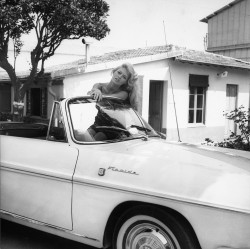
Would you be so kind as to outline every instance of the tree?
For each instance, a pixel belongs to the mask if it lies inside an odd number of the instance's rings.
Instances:
[[[37,78],[41,77],[44,73],[44,66],[45,62],[49,57],[53,56],[56,50],[65,39],[78,39],[82,37],[91,37],[99,40],[105,37],[109,31],[106,21],[109,9],[109,5],[104,0],[0,0],[0,65],[8,74],[14,89],[14,100],[13,107],[14,113],[20,118],[23,112],[24,98],[26,92]],[[25,82],[21,82],[16,73],[15,66],[15,58],[20,54],[22,45],[21,38],[23,34],[28,34],[35,29],[36,41],[34,48],[30,54],[30,65],[31,63],[30,73]],[[10,40],[14,41],[14,65],[11,64],[8,57],[8,49]]]

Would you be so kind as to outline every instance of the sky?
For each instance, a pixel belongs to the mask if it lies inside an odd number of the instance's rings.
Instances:
[[[103,40],[99,41],[92,40],[91,48],[92,54],[117,50],[161,45],[170,44],[197,50],[204,50],[204,38],[207,32],[207,24],[199,21],[234,0],[106,0],[110,7],[109,16],[107,21],[111,31]],[[75,45],[74,50],[82,49],[81,41],[74,41]],[[66,42],[60,47],[58,52],[62,52],[69,42]]]
[[[234,0],[105,0],[110,7],[109,14],[107,21],[109,27],[111,31],[105,38],[100,41],[92,39],[86,39],[91,41],[90,52],[90,56],[99,55],[114,51],[129,49],[144,48],[148,46],[154,46],[170,44],[191,49],[204,51],[204,38],[207,32],[207,24],[199,21],[204,18],[233,1]],[[84,58],[85,54],[85,47],[80,40],[68,40],[63,42],[55,52],[60,55],[60,62],[54,57],[47,60],[45,66],[55,65],[61,62],[65,63]],[[17,70],[22,70],[29,68],[30,58],[29,52],[34,49],[35,41],[31,34],[23,38],[24,47],[22,48],[23,56],[18,57]]]

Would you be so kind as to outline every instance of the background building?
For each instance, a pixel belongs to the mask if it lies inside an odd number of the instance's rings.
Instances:
[[[111,77],[111,70],[127,61],[133,64],[139,76],[140,107],[139,111],[145,120],[149,122],[153,128],[166,134],[168,140],[195,143],[204,142],[205,138],[209,138],[215,141],[220,141],[229,136],[230,131],[235,131],[234,123],[227,120],[223,114],[242,105],[249,109],[250,75],[250,63],[212,53],[180,48],[172,46],[156,46],[142,49],[135,49],[118,51],[99,56],[91,56],[87,64],[85,60],[80,60],[70,63],[47,68],[45,77],[38,82],[26,93],[25,108],[25,114],[34,118],[40,117],[48,118],[50,114],[52,105],[55,95],[59,98],[71,97],[85,95],[92,87],[94,83],[108,82]],[[5,84],[6,92],[11,96],[12,88],[8,77],[2,75],[0,83]],[[10,106],[11,99],[6,98],[6,106]],[[24,73],[22,77],[26,78]]]
[[[206,39],[205,38],[206,51],[215,53],[236,58],[247,61],[250,61],[250,0],[236,0],[218,10],[206,17],[200,21],[208,24],[208,31]]]

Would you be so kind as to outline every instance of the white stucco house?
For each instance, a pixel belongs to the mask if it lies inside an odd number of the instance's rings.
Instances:
[[[194,143],[203,142],[207,137],[216,141],[221,141],[228,135],[230,131],[235,129],[234,125],[226,120],[223,114],[226,111],[232,110],[242,105],[249,109],[250,95],[250,63],[221,55],[171,46],[157,46],[140,49],[125,50],[105,54],[101,56],[89,56],[89,61],[79,60],[75,62],[47,68],[47,73],[52,76],[51,88],[45,80],[40,84],[34,85],[34,89],[27,92],[26,107],[25,111],[29,115],[37,115],[34,110],[43,110],[43,116],[48,116],[55,93],[61,98],[82,95],[86,95],[95,82],[109,82],[111,75],[111,70],[126,61],[132,63],[139,75],[140,103],[141,101],[140,111],[143,117],[156,129],[166,134],[167,140]],[[31,106],[36,104],[32,100],[35,96],[41,100],[38,109]],[[0,84],[7,84],[8,78],[0,77]]]

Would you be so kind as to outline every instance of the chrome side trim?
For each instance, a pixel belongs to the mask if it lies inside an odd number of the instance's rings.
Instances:
[[[57,180],[66,182],[71,183],[72,181],[72,175],[68,175],[56,172],[46,170],[36,171],[35,172],[33,168],[26,167],[22,165],[16,165],[2,162],[2,163],[0,166],[0,170],[2,170],[14,172],[28,175],[35,176]]]
[[[220,246],[215,249],[250,249],[250,247],[242,247],[238,248],[237,246],[237,248],[233,247],[224,246]]]
[[[97,242],[101,242],[98,239],[92,238],[89,237],[84,235],[78,234],[74,232],[71,230],[64,229],[60,227],[54,226],[50,224],[45,223],[35,220],[25,217],[15,214],[2,210],[0,210],[0,212],[1,218],[12,221],[14,221],[17,219],[23,222],[21,222],[21,224],[26,223],[27,227],[28,226],[35,227],[40,230],[44,230],[46,231],[46,228],[50,229],[59,231],[61,234],[61,232],[78,237],[80,237],[84,239],[86,239]],[[45,229],[40,229],[37,227],[41,227],[45,228]],[[30,225],[27,224],[28,222]],[[51,230],[50,233],[52,233]]]

